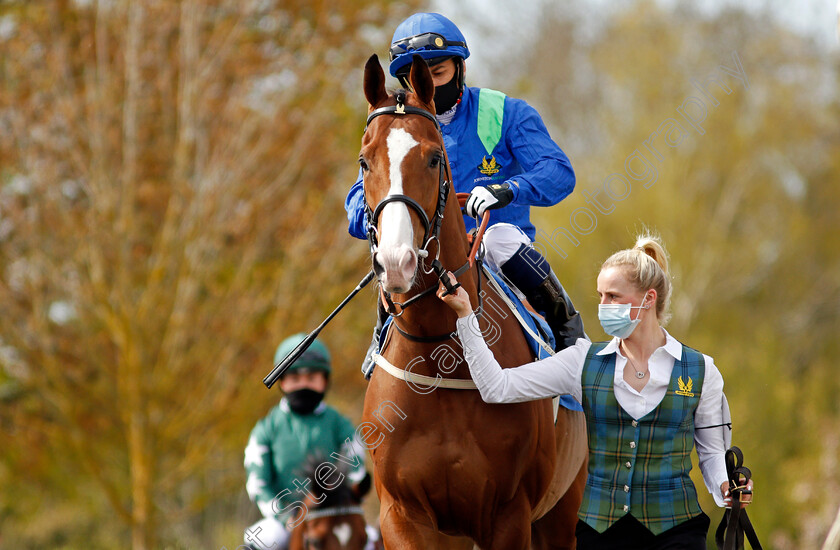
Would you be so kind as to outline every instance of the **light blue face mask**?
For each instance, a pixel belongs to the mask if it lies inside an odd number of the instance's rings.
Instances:
[[[605,332],[610,335],[623,339],[629,337],[640,322],[640,312],[637,314],[636,319],[631,319],[631,309],[649,309],[650,305],[644,306],[632,306],[628,303],[626,304],[599,304],[598,317],[601,324]]]

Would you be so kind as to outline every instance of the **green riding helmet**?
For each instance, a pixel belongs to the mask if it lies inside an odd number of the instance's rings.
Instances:
[[[288,369],[286,373],[293,372],[304,369],[319,371],[324,372],[327,377],[331,374],[331,360],[329,351],[323,343],[316,338],[307,349]],[[306,338],[307,334],[299,333],[285,339],[278,347],[274,356],[274,365],[280,362]]]

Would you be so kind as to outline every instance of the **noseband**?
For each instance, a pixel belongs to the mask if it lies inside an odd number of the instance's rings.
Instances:
[[[431,263],[432,270],[426,273],[434,272],[447,289],[446,294],[452,293],[459,287],[460,283],[451,284],[445,275],[447,271],[439,261],[440,250],[439,235],[449,192],[450,182],[445,177],[445,157],[440,161],[437,204],[434,216],[431,221],[422,206],[414,199],[404,194],[388,195],[372,209],[365,201],[365,210],[368,221],[367,234],[372,257],[378,248],[378,218],[384,207],[389,203],[400,202],[405,204],[417,213],[424,228],[423,247],[419,250],[424,254],[417,254],[424,258],[429,255],[428,248],[432,241],[437,241],[437,249],[435,257]],[[406,95],[404,89],[396,92],[396,105],[379,108],[370,113],[366,121],[365,131],[374,118],[384,115],[398,116],[419,115],[431,120],[442,138],[441,128],[435,116],[426,109],[405,105]],[[387,305],[387,312],[394,317],[400,316],[406,307],[423,297],[434,292],[438,286],[432,286],[401,303],[392,301],[389,293],[383,291],[382,295]],[[453,274],[457,277],[464,273],[470,266],[469,260]],[[400,330],[402,334],[412,339],[427,341],[428,338],[414,337]],[[439,337],[432,337],[434,342]]]

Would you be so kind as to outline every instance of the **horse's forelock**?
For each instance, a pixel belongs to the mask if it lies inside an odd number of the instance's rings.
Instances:
[[[431,105],[423,103],[418,95],[414,92],[405,88],[400,87],[387,90],[387,100],[382,102],[377,108],[391,104],[395,104],[398,103],[398,98],[401,94],[405,99],[405,104],[414,104],[434,114],[434,111]],[[409,100],[413,98],[413,102]]]

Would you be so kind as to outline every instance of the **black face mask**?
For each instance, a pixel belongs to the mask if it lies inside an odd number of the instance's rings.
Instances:
[[[311,414],[321,402],[324,396],[324,392],[318,392],[312,389],[304,388],[286,394],[286,398],[290,408],[294,412],[303,415]]]
[[[436,114],[441,114],[451,109],[457,102],[461,95],[461,89],[459,85],[459,77],[460,69],[457,68],[452,78],[448,83],[435,87],[434,99]]]

